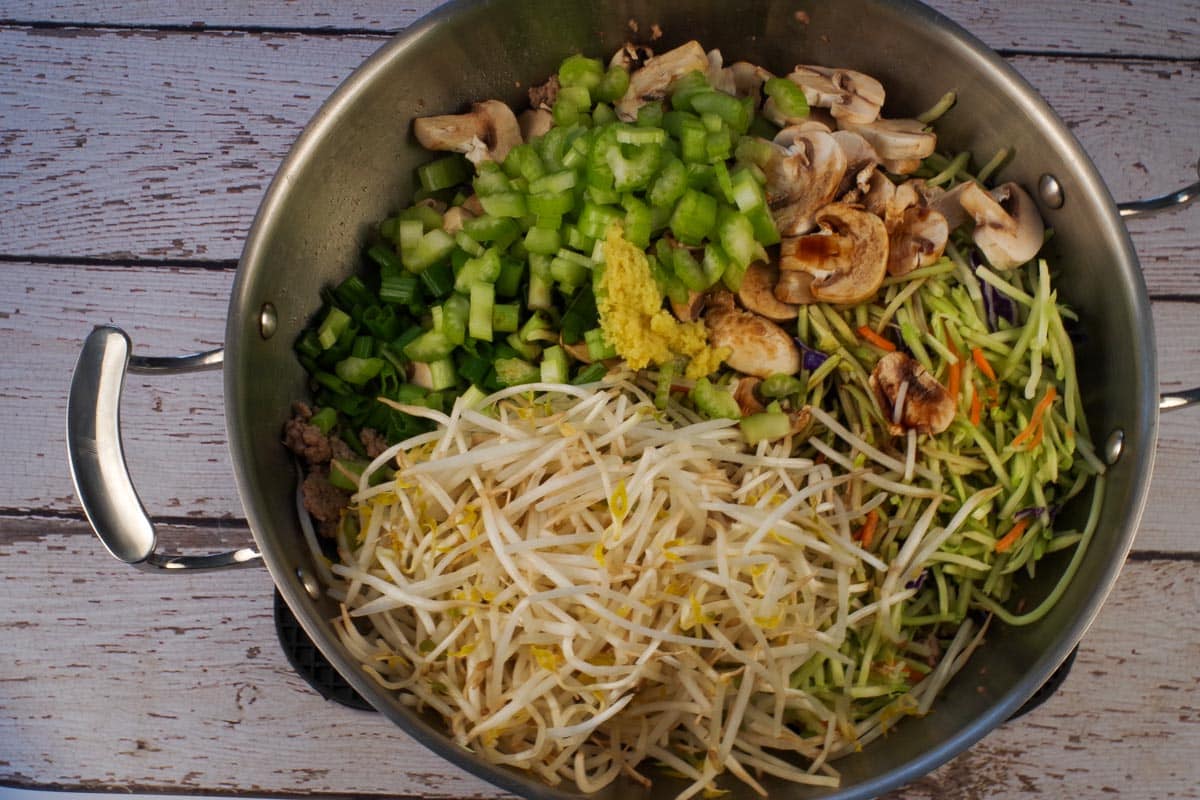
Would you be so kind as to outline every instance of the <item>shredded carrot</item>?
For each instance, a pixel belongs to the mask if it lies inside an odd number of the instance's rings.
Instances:
[[[867,324],[856,328],[858,335],[871,344],[885,351],[892,352],[896,351],[896,346],[890,341],[874,331]]]
[[[990,380],[994,382],[997,380],[996,374],[988,361],[981,348],[977,347],[972,350],[972,357],[979,370]]]
[[[1030,444],[1024,449],[1032,449],[1042,442],[1044,428],[1044,415],[1057,396],[1057,392],[1055,386],[1050,386],[1035,408],[1028,424],[1011,442],[1012,447],[1017,448],[1029,440]]]
[[[1014,546],[1019,540],[1030,524],[1029,518],[1023,518],[1014,524],[1012,528],[999,540],[994,544],[994,551],[998,553],[1002,553],[1006,552]]]
[[[957,360],[953,363],[949,365],[948,382],[947,389],[952,398],[957,402],[961,386],[962,363],[960,355],[955,346],[948,329],[945,332],[945,339],[948,349]]]
[[[970,420],[973,425],[977,426],[980,424],[982,405],[980,392],[977,390],[973,392],[970,407]]]
[[[877,510],[873,509],[867,514],[864,524],[857,529],[853,534],[853,538],[861,543],[865,549],[870,549],[878,522],[879,516]]]

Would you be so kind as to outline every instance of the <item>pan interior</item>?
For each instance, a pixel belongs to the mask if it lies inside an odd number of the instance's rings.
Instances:
[[[1148,483],[1156,428],[1156,379],[1148,301],[1135,257],[1106,189],[1078,144],[1037,94],[996,56],[944,18],[916,3],[855,0],[840,3],[696,0],[690,3],[521,0],[451,3],[395,39],[350,77],[310,124],[277,175],[260,209],[245,249],[232,296],[227,334],[226,387],[229,439],[245,510],[273,578],[316,644],[369,702],[439,753],[516,793],[540,797],[564,796],[520,773],[489,767],[448,742],[435,720],[421,719],[372,682],[339,646],[328,622],[338,611],[328,599],[311,600],[296,573],[312,569],[296,520],[294,471],[279,434],[295,400],[305,397],[305,376],[290,348],[320,304],[319,290],[356,271],[369,226],[407,204],[415,166],[429,159],[409,133],[414,116],[462,111],[470,101],[495,97],[522,108],[526,89],[550,76],[562,58],[577,51],[604,58],[629,38],[645,42],[654,23],[664,36],[652,45],[659,51],[693,38],[733,60],[749,60],[782,75],[799,62],[852,67],[881,79],[888,92],[885,117],[918,114],[950,89],[958,93],[958,104],[937,126],[945,150],[970,149],[980,161],[1006,146],[1016,155],[999,177],[1033,188],[1043,172],[1057,176],[1068,199],[1062,210],[1041,209],[1055,235],[1049,247],[1060,296],[1080,312],[1079,374],[1093,436],[1099,442],[1114,428],[1125,431],[1125,455],[1110,472],[1100,529],[1077,577],[1054,611],[1036,625],[1014,630],[995,624],[986,642],[926,718],[903,720],[900,731],[839,762],[844,786],[833,793],[767,784],[777,797],[870,797],[919,776],[978,740],[1022,704],[1066,656],[1098,609],[1131,543]],[[258,310],[268,301],[278,310],[278,332],[264,341],[257,329]],[[1026,591],[1031,605],[1047,592],[1058,570],[1049,561]],[[1086,509],[1079,504],[1064,511],[1064,525],[1081,525]],[[680,787],[669,780],[656,780],[652,795],[673,796]],[[616,784],[606,795],[647,794],[634,784]],[[750,796],[745,787],[730,783],[736,797]]]

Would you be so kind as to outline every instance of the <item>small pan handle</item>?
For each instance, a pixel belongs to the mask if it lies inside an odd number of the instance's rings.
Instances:
[[[224,351],[217,350],[180,357],[131,357],[130,337],[117,327],[103,326],[95,328],[85,341],[73,375],[68,399],[67,422],[68,457],[76,491],[92,528],[110,553],[120,560],[147,571],[213,569],[251,565],[260,561],[261,554],[250,548],[199,556],[162,554],[156,551],[157,541],[155,529],[133,485],[125,459],[120,433],[119,406],[127,370],[151,373],[179,373],[221,366]]]
[[[1177,191],[1148,199],[1118,203],[1118,209],[1122,218],[1134,218],[1188,205],[1200,198],[1200,180]],[[1200,387],[1161,394],[1159,410],[1166,411],[1176,410],[1200,403]],[[1200,161],[1197,161],[1197,171],[1200,176]]]

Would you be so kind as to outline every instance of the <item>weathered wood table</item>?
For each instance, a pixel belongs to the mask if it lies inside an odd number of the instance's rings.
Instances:
[[[5,465],[0,472],[0,784],[9,786],[177,793],[493,797],[498,791],[438,759],[379,716],[326,703],[290,670],[274,638],[271,580],[265,570],[166,576],[141,574],[110,559],[84,523],[67,474],[64,441],[65,393],[81,341],[95,323],[122,324],[142,351],[168,355],[219,346],[240,246],[266,184],[297,133],[334,87],[373,51],[433,5],[429,0],[343,3],[148,0],[101,9],[75,0],[2,0],[0,12],[0,430]],[[1134,552],[1059,694],[896,797],[1200,797],[1200,413],[1190,410],[1164,417],[1153,488]],[[1193,0],[1120,0],[1023,2],[938,0],[934,4],[1005,54],[1069,122],[1119,200],[1159,193],[1194,180],[1200,148],[1200,4]],[[172,542],[204,549],[250,544],[227,456],[219,375],[208,373],[157,381],[131,375],[123,406],[126,452],[147,506]],[[1200,206],[1130,224],[1153,299],[1164,388],[1200,384]]]

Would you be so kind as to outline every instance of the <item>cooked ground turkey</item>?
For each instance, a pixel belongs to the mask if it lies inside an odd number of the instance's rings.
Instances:
[[[336,488],[330,483],[328,469],[322,466],[315,466],[308,472],[302,485],[302,491],[304,506],[316,522],[319,535],[329,538],[336,536],[337,527],[342,511],[349,505],[350,493]]]
[[[366,451],[369,458],[374,459],[385,451],[388,447],[388,443],[383,435],[371,428],[364,428],[360,433],[359,437]]]
[[[285,424],[284,435],[284,445],[311,466],[328,462],[333,456],[330,438],[314,425],[307,422],[312,416],[312,411],[306,404],[298,402],[294,406],[295,415]]]
[[[560,86],[556,75],[550,77],[545,83],[532,87],[528,90],[528,94],[531,108],[535,109],[540,108],[551,109],[556,101]]]

